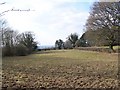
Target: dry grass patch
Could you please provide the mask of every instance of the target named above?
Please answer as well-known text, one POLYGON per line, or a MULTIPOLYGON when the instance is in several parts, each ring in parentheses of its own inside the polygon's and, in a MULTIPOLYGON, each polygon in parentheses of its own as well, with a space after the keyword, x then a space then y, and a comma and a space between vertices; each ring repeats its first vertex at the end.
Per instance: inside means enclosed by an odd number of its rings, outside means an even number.
POLYGON ((2 87, 7 88, 14 88, 12 87, 19 88, 32 88, 30 87, 37 88, 50 88, 54 87, 61 88, 117 88, 118 86, 117 74, 118 72, 118 56, 117 54, 103 53, 90 51, 70 50, 53 50, 51 51, 44 51, 38 52, 34 54, 28 56, 18 57, 9 57, 3 58, 3 83, 2 87))

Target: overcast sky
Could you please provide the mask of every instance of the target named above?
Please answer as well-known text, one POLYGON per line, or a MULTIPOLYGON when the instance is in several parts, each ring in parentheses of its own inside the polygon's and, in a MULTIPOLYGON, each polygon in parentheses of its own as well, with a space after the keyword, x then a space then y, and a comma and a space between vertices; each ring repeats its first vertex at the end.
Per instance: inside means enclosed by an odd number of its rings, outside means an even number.
POLYGON ((19 32, 30 31, 34 32, 36 39, 36 41, 38 41, 40 45, 54 45, 55 41, 59 39, 61 39, 64 41, 66 40, 67 36, 71 34, 71 33, 75 33, 75 32, 79 34, 80 37, 83 33, 84 26, 89 15, 90 9, 90 8, 95 0, 0 0, 0 2, 7 2, 6 4, 1 6, 1 9, 2 11, 10 9, 30 9, 34 11, 24 12, 18 12, 14 11, 6 13, 3 17, 4 18, 8 21, 9 26, 13 29, 19 31, 19 32))

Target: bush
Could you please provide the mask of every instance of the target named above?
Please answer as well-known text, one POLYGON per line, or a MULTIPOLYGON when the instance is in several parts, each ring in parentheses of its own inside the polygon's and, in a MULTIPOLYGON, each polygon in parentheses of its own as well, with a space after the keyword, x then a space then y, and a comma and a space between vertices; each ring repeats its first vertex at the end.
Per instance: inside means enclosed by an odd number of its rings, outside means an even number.
POLYGON ((19 56, 26 56, 27 55, 29 51, 27 47, 22 44, 20 44, 16 46, 16 55, 19 56))
POLYGON ((15 52, 14 48, 8 47, 3 47, 2 50, 2 56, 14 56, 15 52))

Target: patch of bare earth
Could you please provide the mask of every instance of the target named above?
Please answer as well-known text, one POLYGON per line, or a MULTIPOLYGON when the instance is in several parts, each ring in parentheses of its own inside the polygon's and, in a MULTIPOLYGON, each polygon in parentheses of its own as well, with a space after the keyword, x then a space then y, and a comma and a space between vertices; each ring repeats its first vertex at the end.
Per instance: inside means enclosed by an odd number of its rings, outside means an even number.
POLYGON ((115 61, 91 61, 81 61, 80 63, 76 62, 68 64, 57 64, 47 63, 36 62, 37 63, 36 67, 35 64, 31 64, 27 66, 26 64, 22 63, 22 64, 14 62, 9 61, 9 63, 5 63, 8 61, 3 62, 3 66, 2 83, 2 88, 118 88, 118 77, 117 62, 115 61), (39 65, 37 64, 39 63, 39 65))

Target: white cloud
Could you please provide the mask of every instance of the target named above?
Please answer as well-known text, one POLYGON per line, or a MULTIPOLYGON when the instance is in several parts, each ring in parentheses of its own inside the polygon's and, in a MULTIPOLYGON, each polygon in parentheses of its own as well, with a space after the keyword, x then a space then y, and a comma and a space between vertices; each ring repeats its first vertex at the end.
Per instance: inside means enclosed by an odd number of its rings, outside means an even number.
MULTIPOLYGON (((87 18, 89 14, 89 13, 85 11, 83 12, 77 11, 79 10, 73 9, 77 7, 75 7, 71 9, 70 7, 58 7, 61 5, 65 2, 73 2, 73 0, 28 0, 9 0, 8 3, 9 1, 8 5, 3 8, 6 9, 11 8, 14 6, 15 8, 19 8, 26 9, 30 8, 36 11, 24 12, 10 12, 5 14, 7 15, 3 16, 8 20, 8 22, 12 28, 19 30, 20 32, 27 31, 33 31, 36 35, 36 40, 40 42, 42 46, 43 45, 52 45, 56 42, 54 41, 61 38, 65 41, 66 37, 70 34, 76 32, 80 35, 82 34, 83 26, 84 25, 87 18)), ((80 0, 74 0, 74 2, 78 2, 80 0)))

